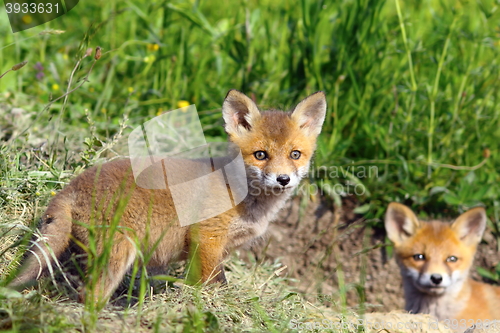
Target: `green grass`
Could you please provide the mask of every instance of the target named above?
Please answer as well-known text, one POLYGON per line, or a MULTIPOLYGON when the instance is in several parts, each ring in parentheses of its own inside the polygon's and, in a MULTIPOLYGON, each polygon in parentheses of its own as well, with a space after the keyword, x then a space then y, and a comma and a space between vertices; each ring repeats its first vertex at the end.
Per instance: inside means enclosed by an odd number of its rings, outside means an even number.
MULTIPOLYGON (((445 206, 452 212, 482 202, 489 207, 490 216, 497 197, 499 128, 496 96, 498 68, 498 15, 494 2, 427 1, 423 2, 380 1, 310 2, 304 0, 282 5, 227 2, 222 10, 208 2, 141 3, 112 1, 98 6, 96 2, 85 3, 85 15, 78 9, 51 23, 17 34, 10 33, 3 16, 0 67, 4 71, 24 60, 30 61, 24 69, 7 74, 0 82, 1 102, 37 114, 17 129, 20 133, 35 120, 24 135, 49 140, 49 151, 62 150, 62 138, 67 138, 66 146, 79 152, 100 143, 95 140, 85 141, 90 147, 82 146, 82 138, 89 135, 89 124, 84 120, 86 108, 95 123, 97 138, 108 138, 118 131, 124 113, 129 114, 128 126, 135 126, 161 112, 175 108, 181 99, 197 104, 207 135, 213 140, 224 140, 220 112, 221 101, 229 89, 236 88, 251 94, 264 107, 290 107, 308 94, 321 89, 327 92, 329 106, 327 119, 317 152, 316 167, 378 166, 378 177, 359 179, 368 190, 361 200, 370 204, 369 215, 379 218, 385 204, 393 200, 403 201, 436 214, 442 214, 445 206), (88 47, 99 46, 103 47, 103 56, 96 63, 87 83, 80 81, 90 69, 92 57, 83 59, 73 75, 73 68, 88 47), (42 105, 81 83, 85 83, 65 100, 56 101, 44 112, 42 105), (41 62, 45 77, 37 81, 35 63, 41 62), (474 173, 471 189, 464 190, 466 175, 474 173), (65 30, 59 34, 43 33, 49 28, 65 30), (492 156, 481 165, 486 149, 492 156), (48 127, 52 136, 39 132, 48 127)), ((53 161, 58 170, 67 165, 60 153, 53 161)), ((326 183, 344 181, 319 174, 326 183)))
POLYGON ((327 308, 307 306, 301 296, 288 290, 286 278, 279 277, 280 265, 267 265, 256 268, 252 274, 248 274, 249 269, 245 263, 235 259, 228 265, 231 270, 229 277, 238 281, 238 285, 234 285, 223 288, 212 286, 203 289, 177 284, 167 288, 166 292, 149 295, 144 307, 133 306, 128 308, 117 306, 109 306, 100 312, 96 318, 89 318, 89 307, 69 301, 62 296, 48 300, 37 292, 24 295, 2 291, 2 310, 0 314, 0 330, 8 328, 14 331, 49 331, 74 332, 81 331, 130 332, 164 332, 168 331, 189 332, 254 331, 281 332, 290 325, 291 320, 301 321, 305 318, 322 318, 323 313, 334 315, 327 308))
MULTIPOLYGON (((404 202, 425 216, 452 216, 474 205, 485 204, 495 237, 500 238, 500 116, 498 99, 500 67, 500 11, 495 1, 425 0, 421 1, 379 0, 315 1, 295 0, 282 3, 274 1, 173 1, 152 2, 140 0, 99 2, 83 1, 68 14, 40 27, 12 35, 4 10, 0 10, 0 75, 21 61, 29 61, 25 67, 6 74, 0 81, 0 220, 7 226, 34 223, 53 194, 88 166, 119 153, 126 154, 126 135, 136 126, 164 111, 175 109, 182 99, 197 105, 207 138, 211 141, 225 141, 220 109, 223 98, 229 89, 235 88, 249 94, 263 107, 289 108, 309 94, 319 90, 327 92, 328 111, 308 189, 319 188, 339 206, 343 193, 358 190, 359 209, 372 227, 379 228, 387 204, 392 201, 404 202), (83 58, 87 48, 103 47, 102 58, 94 60, 93 55, 83 58), (377 174, 359 173, 376 166, 377 174), (66 98, 54 100, 76 87, 66 98)), ((189 316, 211 323, 211 316, 194 310, 189 316)), ((7 267, 14 255, 11 248, 1 258, 2 267, 7 267)))

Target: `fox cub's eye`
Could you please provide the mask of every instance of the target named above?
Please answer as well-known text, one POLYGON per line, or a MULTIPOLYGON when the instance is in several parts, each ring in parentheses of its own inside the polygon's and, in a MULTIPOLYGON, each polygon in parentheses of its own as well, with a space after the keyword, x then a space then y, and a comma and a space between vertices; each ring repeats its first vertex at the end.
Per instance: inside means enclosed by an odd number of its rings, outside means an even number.
POLYGON ((416 261, 420 261, 425 260, 425 256, 422 254, 415 254, 414 256, 413 254, 413 259, 416 261))
POLYGON ((459 259, 455 256, 450 256, 445 260, 448 262, 457 262, 458 260, 459 259))
POLYGON ((291 152, 290 157, 295 160, 299 159, 301 155, 300 151, 295 150, 291 152))
POLYGON ((267 156, 266 152, 262 151, 257 151, 253 153, 255 154, 254 155, 257 160, 263 160, 267 158, 267 156))

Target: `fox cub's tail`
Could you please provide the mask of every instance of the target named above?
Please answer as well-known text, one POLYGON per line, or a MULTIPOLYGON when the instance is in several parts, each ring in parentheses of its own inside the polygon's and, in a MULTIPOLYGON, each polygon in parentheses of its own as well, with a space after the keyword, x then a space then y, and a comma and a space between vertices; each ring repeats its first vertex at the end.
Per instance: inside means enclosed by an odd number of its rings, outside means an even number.
POLYGON ((72 224, 71 205, 70 198, 60 193, 50 204, 47 210, 41 218, 40 231, 42 237, 32 237, 31 245, 23 260, 19 273, 15 279, 9 283, 9 287, 16 288, 21 288, 28 285, 40 277, 43 272, 52 267, 52 265, 69 246, 72 224))

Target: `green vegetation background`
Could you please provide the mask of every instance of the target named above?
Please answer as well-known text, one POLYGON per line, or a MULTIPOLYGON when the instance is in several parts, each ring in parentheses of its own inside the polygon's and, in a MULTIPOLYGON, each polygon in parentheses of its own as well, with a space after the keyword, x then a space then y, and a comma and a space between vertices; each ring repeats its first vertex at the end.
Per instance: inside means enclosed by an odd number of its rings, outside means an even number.
MULTIPOLYGON (((318 90, 326 91, 329 105, 327 119, 320 139, 315 166, 322 167, 311 174, 320 185, 342 183, 351 194, 355 188, 345 183, 362 183, 366 189, 360 199, 365 205, 363 212, 378 218, 388 202, 398 200, 442 215, 444 208, 459 210, 481 202, 487 205, 490 214, 498 221, 500 114, 498 106, 500 22, 497 3, 493 1, 309 1, 267 1, 219 2, 189 1, 84 1, 65 16, 42 26, 16 34, 10 32, 6 15, 0 17, 0 68, 2 72, 25 59, 29 62, 24 69, 8 74, 0 80, 0 102, 5 105, 1 114, 4 137, 12 139, 3 144, 2 165, 11 159, 9 146, 19 145, 27 135, 48 140, 48 150, 59 151, 64 147, 74 153, 83 152, 95 143, 85 113, 86 108, 96 127, 96 137, 104 140, 117 132, 125 112, 129 115, 128 127, 133 127, 163 111, 174 109, 183 100, 197 104, 207 135, 216 140, 225 140, 219 107, 227 91, 235 88, 251 95, 263 107, 291 107, 303 97, 318 90), (70 94, 64 106, 61 99, 43 111, 48 102, 78 85, 90 68, 92 57, 83 58, 69 86, 68 82, 76 63, 89 47, 102 46, 103 54, 84 85, 70 94), (8 137, 9 125, 25 131, 12 115, 11 107, 21 108, 31 115, 26 131, 15 139, 8 137), (360 167, 378 166, 378 177, 359 174, 360 167), (341 168, 352 176, 333 173, 333 167, 341 168), (492 156, 482 164, 484 156, 492 156), (88 138, 86 146, 81 138, 88 138)), ((69 168, 62 153, 51 157, 50 166, 58 170, 69 168)), ((34 161, 34 165, 23 165, 28 169, 46 170, 45 164, 34 161)))

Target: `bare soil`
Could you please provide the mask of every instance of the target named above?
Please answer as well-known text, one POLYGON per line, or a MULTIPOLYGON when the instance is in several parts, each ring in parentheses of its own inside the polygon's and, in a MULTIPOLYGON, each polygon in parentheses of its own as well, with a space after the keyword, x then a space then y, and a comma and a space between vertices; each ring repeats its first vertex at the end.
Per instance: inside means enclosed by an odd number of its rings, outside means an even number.
MULTIPOLYGON (((369 227, 362 216, 354 214, 353 210, 358 204, 354 198, 344 198, 341 209, 333 209, 333 204, 317 196, 304 210, 303 214, 299 214, 299 198, 290 201, 282 211, 278 220, 270 226, 268 238, 253 250, 259 260, 279 260, 287 266, 288 275, 294 279, 296 288, 308 298, 317 298, 330 305, 343 305, 339 285, 344 285, 346 289, 345 303, 356 311, 365 300, 366 312, 385 312, 404 309, 404 299, 399 268, 390 254, 389 242, 386 237, 382 222, 378 224, 380 228, 369 227)), ((497 242, 490 230, 486 230, 483 240, 478 249, 475 262, 475 266, 471 271, 474 278, 481 280, 476 271, 475 267, 480 266, 487 269, 493 269, 498 262, 497 242)))

